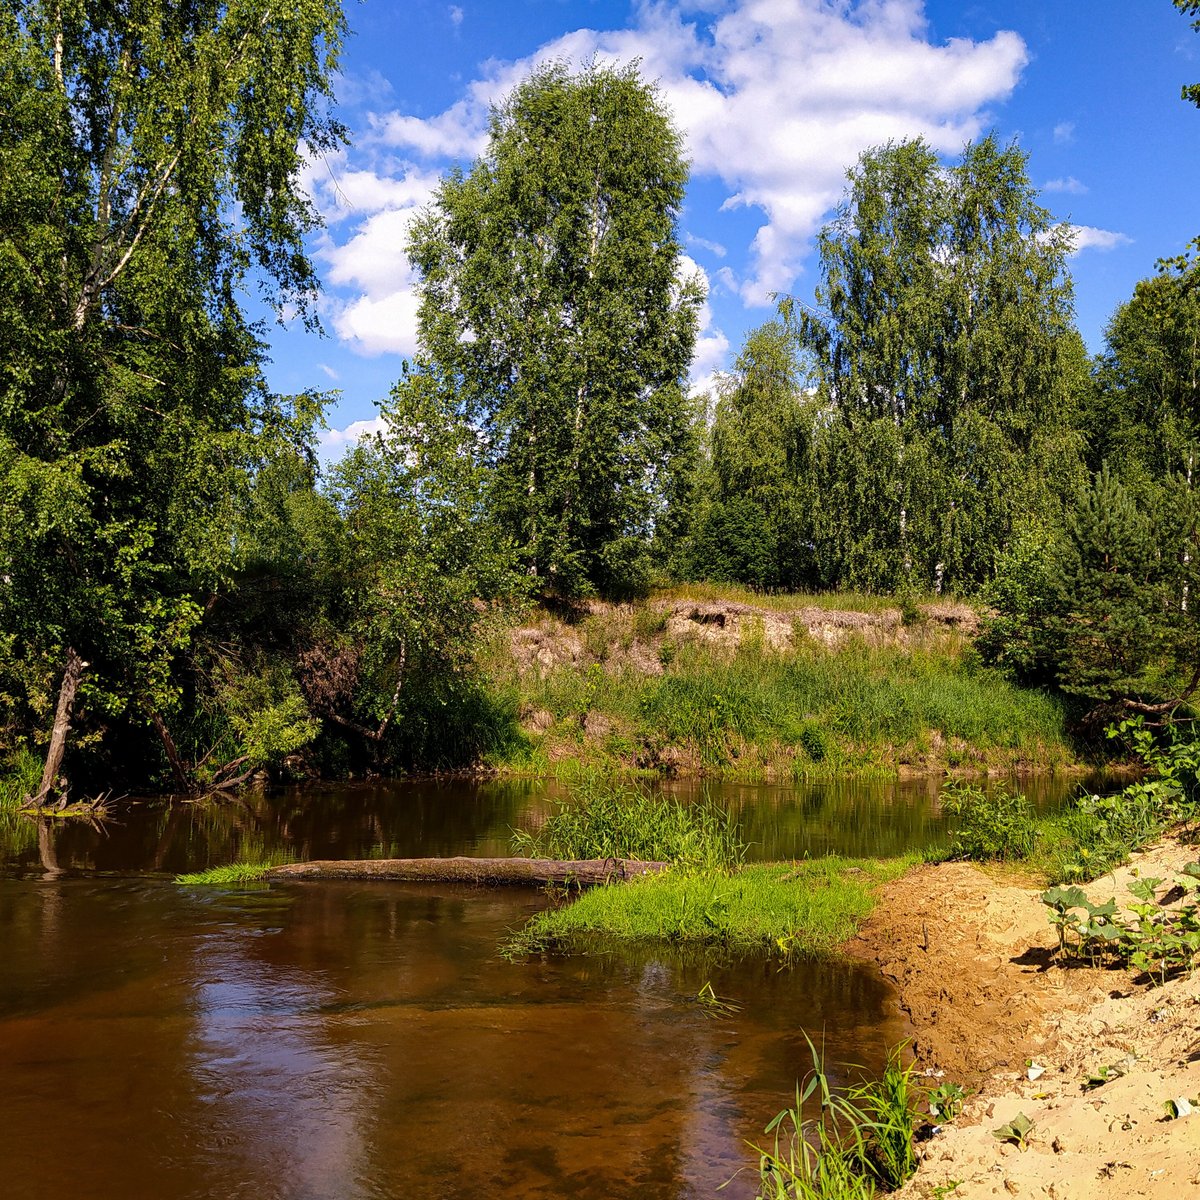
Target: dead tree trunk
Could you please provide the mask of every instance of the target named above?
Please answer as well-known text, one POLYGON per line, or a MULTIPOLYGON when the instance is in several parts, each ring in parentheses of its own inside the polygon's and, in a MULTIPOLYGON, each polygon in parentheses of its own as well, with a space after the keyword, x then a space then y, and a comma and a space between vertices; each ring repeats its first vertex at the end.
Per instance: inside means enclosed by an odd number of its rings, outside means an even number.
POLYGON ((181 760, 172 736, 161 715, 156 711, 151 713, 151 719, 155 729, 163 745, 171 770, 178 791, 186 794, 192 792, 193 788, 186 770, 181 760))
POLYGON ((570 861, 511 858, 443 858, 324 861, 290 864, 269 868, 266 878, 299 880, 362 880, 367 879, 414 882, 460 882, 489 885, 508 884, 599 884, 664 871, 668 864, 615 858, 570 861))
POLYGON ((66 662, 59 695, 55 719, 39 790, 33 799, 36 806, 44 805, 56 789, 60 770, 71 725, 76 695, 83 672, 87 665, 73 648, 69 647, 66 654, 66 662))

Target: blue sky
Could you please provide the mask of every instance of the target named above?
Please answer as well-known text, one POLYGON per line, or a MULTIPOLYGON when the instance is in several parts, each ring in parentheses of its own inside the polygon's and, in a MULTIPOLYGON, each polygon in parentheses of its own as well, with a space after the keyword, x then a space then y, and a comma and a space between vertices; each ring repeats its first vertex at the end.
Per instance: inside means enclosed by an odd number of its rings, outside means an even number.
POLYGON ((370 423, 416 341, 413 278, 402 251, 407 223, 451 164, 469 165, 483 149, 487 109, 546 58, 643 62, 643 75, 657 82, 683 133, 693 166, 681 227, 686 253, 708 280, 710 293, 693 372, 697 387, 730 364, 746 331, 771 316, 770 292, 810 293, 817 279, 811 240, 843 189, 845 172, 862 150, 892 138, 922 135, 949 158, 988 129, 1022 145, 1044 205, 1079 229, 1073 265, 1079 327, 1091 349, 1100 350, 1107 318, 1162 256, 1179 253, 1200 231, 1200 111, 1179 99, 1181 84, 1200 81, 1200 38, 1168 0, 999 0, 971 4, 913 0, 664 0, 629 4, 605 0, 349 0, 351 31, 338 90, 340 114, 354 141, 343 155, 313 163, 307 181, 328 223, 311 247, 326 288, 320 306, 327 337, 272 325, 269 381, 276 390, 339 389, 323 451, 334 457, 370 423))

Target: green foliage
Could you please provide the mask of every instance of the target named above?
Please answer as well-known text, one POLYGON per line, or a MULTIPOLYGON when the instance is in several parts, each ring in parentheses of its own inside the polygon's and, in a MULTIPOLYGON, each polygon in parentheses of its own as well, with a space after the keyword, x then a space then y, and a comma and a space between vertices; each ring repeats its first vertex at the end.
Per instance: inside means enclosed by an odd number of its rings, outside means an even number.
MULTIPOLYGON (((1183 14, 1195 17, 1200 13, 1200 2, 1196 0, 1173 0, 1175 7, 1183 14)), ((1182 86, 1181 94, 1183 99, 1191 102, 1200 107, 1200 83, 1182 86)), ((1192 21, 1192 28, 1200 31, 1200 19, 1192 21)))
MULTIPOLYGON (((1193 973, 1200 958, 1200 863, 1191 863, 1163 890, 1161 878, 1139 878, 1127 887, 1135 901, 1119 912, 1115 897, 1101 904, 1092 903, 1080 887, 1048 889, 1041 897, 1058 936, 1060 961, 1087 961, 1093 966, 1119 961, 1145 974, 1151 982, 1162 984, 1174 973, 1193 973)), ((1108 1070, 1092 1087, 1107 1081, 1110 1076, 1108 1070)))
POLYGON ((0 811, 10 812, 21 806, 27 796, 35 794, 40 782, 42 767, 41 761, 25 747, 20 747, 5 765, 0 777, 0 811))
POLYGON ((844 1095, 834 1092, 820 1054, 806 1034, 813 1065, 802 1082, 797 1083, 794 1104, 775 1116, 764 1131, 775 1138, 770 1149, 759 1147, 759 1200, 871 1200, 880 1193, 898 1190, 916 1173, 915 1142, 920 1097, 913 1076, 913 1066, 903 1064, 903 1046, 890 1051, 882 1078, 854 1085, 844 1095), (815 1107, 816 1117, 806 1118, 806 1111, 815 1107))
POLYGON ((281 664, 263 662, 248 673, 229 679, 221 689, 222 706, 237 738, 237 747, 249 767, 260 768, 279 765, 283 758, 309 744, 320 732, 320 723, 312 715, 291 673, 281 664))
POLYGON ((622 784, 595 775, 578 782, 570 799, 554 802, 554 810, 537 829, 514 831, 514 850, 524 856, 570 860, 579 859, 621 858, 665 862, 688 871, 726 871, 742 863, 746 849, 731 815, 714 801, 703 801, 687 805, 637 784, 622 784))
POLYGON ((945 1082, 930 1090, 926 1098, 931 1118, 936 1121, 950 1121, 955 1119, 960 1112, 967 1095, 966 1090, 959 1084, 952 1082, 945 1082))
MULTIPOLYGON (((613 664, 602 669, 603 683, 592 695, 590 709, 621 729, 631 748, 621 764, 750 777, 870 769, 893 771, 898 762, 937 762, 954 754, 978 763, 1066 761, 1072 756, 1065 737, 1063 704, 1053 697, 1021 689, 990 670, 981 670, 935 639, 904 648, 870 645, 852 639, 836 650, 805 641, 796 652, 730 653, 697 640, 672 642, 662 676, 651 676, 613 664)), ((570 737, 560 752, 573 760, 596 765, 612 761, 604 744, 578 739, 584 673, 566 666, 522 678, 522 708, 549 711, 558 722, 542 737, 547 749, 570 737)))
POLYGON ((1068 231, 1037 204, 1022 151, 989 137, 966 147, 959 162, 946 170, 924 141, 893 143, 866 152, 851 172, 847 197, 818 237, 821 277, 815 310, 787 304, 784 309, 811 361, 819 388, 803 449, 815 580, 823 587, 970 589, 986 580, 1016 527, 1032 519, 1053 519, 1077 478, 1082 442, 1074 430, 1077 396, 1087 381, 1083 346, 1072 326, 1068 231))
POLYGON ((184 886, 234 886, 262 881, 271 867, 279 864, 272 862, 239 862, 211 868, 198 872, 178 874, 175 878, 175 883, 184 886))
POLYGON ((1134 497, 1105 463, 1079 495, 1061 538, 1047 543, 1045 557, 1038 565, 1022 546, 1006 559, 991 597, 1000 615, 985 626, 978 645, 985 660, 1003 666, 1024 683, 1051 685, 1079 701, 1095 726, 1128 701, 1151 704, 1166 695, 1163 712, 1195 685, 1189 678, 1194 660, 1194 622, 1185 604, 1188 588, 1176 561, 1162 550, 1173 542, 1160 520, 1135 502, 1134 497))
POLYGON ((746 865, 732 873, 672 871, 588 890, 566 906, 539 913, 510 941, 509 952, 521 954, 545 950, 585 950, 616 941, 675 943, 773 955, 786 961, 829 953, 848 939, 874 908, 876 886, 905 872, 914 860, 850 860, 831 857, 790 864, 746 865))
POLYGON ((1022 793, 1011 794, 1001 787, 989 792, 975 785, 951 781, 942 792, 942 807, 953 819, 951 852, 954 856, 979 861, 1026 859, 1033 851, 1037 838, 1037 829, 1033 807, 1022 793))
POLYGON ((269 395, 261 371, 265 347, 236 300, 252 269, 270 299, 311 317, 316 284, 304 242, 320 221, 298 178, 308 153, 337 148, 342 132, 326 111, 345 26, 336 0, 297 0, 284 16, 259 0, 183 6, 67 4, 22 0, 0 13, 0 409, 0 688, 13 723, 27 734, 42 720, 73 650, 87 663, 79 695, 79 725, 105 753, 122 746, 136 761, 152 717, 177 712, 186 690, 182 667, 209 609, 233 575, 232 513, 249 479, 275 447, 309 451, 321 398, 269 395))
POLYGON ((1035 1123, 1023 1113, 1019 1113, 1010 1121, 1005 1123, 992 1131, 992 1135, 999 1141, 1012 1144, 1023 1150, 1027 1146, 1028 1139, 1035 1127, 1035 1123))
POLYGON ((691 578, 743 583, 756 589, 794 588, 807 580, 801 478, 804 429, 811 419, 802 388, 804 382, 791 334, 781 323, 772 322, 750 332, 732 374, 721 378, 710 436, 711 460, 708 502, 697 509, 680 565, 681 573, 691 578))
POLYGON ((522 563, 547 588, 567 595, 597 589, 613 596, 637 595, 648 587, 652 528, 677 487, 672 466, 691 448, 691 416, 682 394, 703 293, 698 281, 677 281, 678 243, 676 224, 687 174, 679 135, 654 89, 641 81, 636 70, 589 65, 576 74, 557 63, 538 69, 493 112, 486 153, 468 174, 451 173, 414 227, 408 249, 420 281, 418 378, 450 402, 477 440, 472 453, 488 470, 487 507, 518 548, 522 563))

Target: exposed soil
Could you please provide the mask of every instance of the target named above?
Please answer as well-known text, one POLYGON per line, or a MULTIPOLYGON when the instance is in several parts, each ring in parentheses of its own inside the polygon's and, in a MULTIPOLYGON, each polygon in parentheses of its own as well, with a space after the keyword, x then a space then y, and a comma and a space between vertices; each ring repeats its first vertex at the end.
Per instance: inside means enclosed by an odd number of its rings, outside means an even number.
MULTIPOLYGON (((918 1067, 975 1089, 959 1118, 923 1146, 922 1167, 900 1197, 1019 1195, 1069 1200, 1139 1196, 1175 1200, 1200 1194, 1200 1112, 1171 1120, 1163 1109, 1166 1100, 1200 1097, 1200 976, 1178 978, 1156 988, 1127 970, 1062 967, 1055 962, 1056 940, 1037 888, 1017 886, 965 863, 924 867, 885 887, 877 912, 851 944, 851 952, 875 961, 898 988, 901 1006, 912 1020, 918 1067), (1025 1150, 1001 1143, 991 1132, 1022 1112, 1035 1123, 1025 1150), (1113 1067, 1111 1080, 1090 1090, 1083 1087, 1089 1073, 1113 1067)), ((1092 899, 1129 901, 1126 888, 1134 872, 1166 878, 1200 856, 1198 847, 1170 839, 1135 857, 1133 864, 1088 886, 1092 899)))
POLYGON ((648 632, 639 636, 624 629, 634 608, 595 601, 583 605, 572 625, 546 614, 537 623, 515 629, 511 636, 511 656, 520 671, 548 670, 560 665, 577 666, 597 657, 597 647, 588 648, 582 626, 586 618, 610 619, 612 627, 600 654, 610 666, 629 665, 646 675, 659 675, 664 670, 657 650, 664 640, 697 640, 732 650, 749 637, 774 650, 793 649, 798 639, 808 638, 836 650, 852 635, 871 645, 907 645, 913 637, 952 631, 971 638, 978 629, 979 613, 967 605, 949 602, 919 605, 919 623, 906 627, 899 607, 870 612, 809 606, 786 610, 731 601, 658 600, 646 603, 645 610, 662 616, 659 628, 648 622, 648 632))

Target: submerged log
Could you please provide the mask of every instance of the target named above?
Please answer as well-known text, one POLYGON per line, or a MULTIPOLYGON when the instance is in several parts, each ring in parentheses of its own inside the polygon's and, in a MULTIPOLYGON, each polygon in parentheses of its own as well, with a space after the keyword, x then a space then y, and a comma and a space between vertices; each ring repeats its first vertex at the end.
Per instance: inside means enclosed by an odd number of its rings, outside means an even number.
POLYGON ((462 882, 487 885, 516 884, 537 885, 551 883, 588 885, 605 883, 663 871, 668 864, 614 858, 570 861, 511 858, 455 858, 434 858, 359 860, 327 860, 283 865, 270 868, 265 874, 268 879, 362 880, 367 879, 416 882, 462 882))

